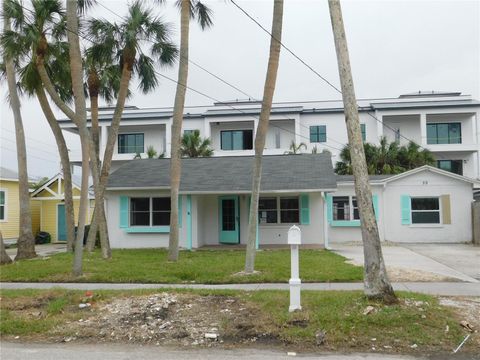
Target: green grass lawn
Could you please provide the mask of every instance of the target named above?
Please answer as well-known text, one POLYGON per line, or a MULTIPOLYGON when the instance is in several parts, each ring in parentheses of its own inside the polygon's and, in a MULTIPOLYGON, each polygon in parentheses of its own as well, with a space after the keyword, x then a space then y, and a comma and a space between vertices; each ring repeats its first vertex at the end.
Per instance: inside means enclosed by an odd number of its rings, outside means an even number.
MULTIPOLYGON (((255 269, 260 273, 248 276, 234 275, 244 269, 245 252, 237 250, 181 251, 178 262, 174 263, 168 262, 166 249, 136 249, 134 250, 113 250, 112 260, 104 261, 99 252, 84 255, 83 268, 84 276, 77 278, 71 277, 71 270, 73 255, 68 253, 57 254, 45 259, 40 258, 29 260, 25 260, 2 266, 0 272, 0 281, 37 282, 61 282, 72 281, 76 282, 151 283, 196 283, 215 284, 228 283, 287 282, 290 276, 290 250, 266 250, 257 252, 255 269)), ((360 281, 363 277, 363 268, 345 263, 345 258, 327 250, 300 250, 300 271, 302 282, 333 282, 360 281)))
MULTIPOLYGON (((439 305, 436 297, 410 293, 399 293, 399 304, 387 306, 367 300, 360 291, 337 292, 333 291, 302 291, 302 312, 288 313, 289 295, 288 291, 262 291, 248 292, 225 290, 146 290, 124 291, 96 291, 92 307, 87 313, 77 307, 85 293, 81 291, 56 290, 0 290, 2 301, 0 305, 1 314, 0 331, 1 336, 19 336, 24 339, 30 337, 37 340, 56 341, 70 331, 79 331, 70 329, 68 324, 73 324, 80 319, 93 316, 103 317, 101 304, 109 302, 116 298, 141 296, 166 291, 180 295, 185 294, 189 296, 188 304, 194 302, 195 297, 212 296, 221 302, 231 298, 236 298, 255 315, 249 319, 238 317, 220 326, 220 334, 224 336, 233 335, 232 339, 235 343, 235 333, 242 337, 246 328, 252 334, 266 334, 277 342, 304 351, 309 351, 313 349, 339 351, 371 351, 374 346, 376 352, 405 352, 430 353, 449 352, 458 345, 466 333, 459 324, 459 317, 452 309, 439 305), (316 347, 315 334, 321 330, 326 332, 326 343, 320 347, 316 347), (376 310, 367 316, 363 314, 365 308, 370 305, 376 310)), ((473 353, 478 350, 479 338, 475 336, 461 351, 473 353)), ((73 333, 81 339, 94 342, 99 340, 95 331, 89 334, 73 333)), ((222 318, 222 313, 216 313, 217 320, 222 318)))

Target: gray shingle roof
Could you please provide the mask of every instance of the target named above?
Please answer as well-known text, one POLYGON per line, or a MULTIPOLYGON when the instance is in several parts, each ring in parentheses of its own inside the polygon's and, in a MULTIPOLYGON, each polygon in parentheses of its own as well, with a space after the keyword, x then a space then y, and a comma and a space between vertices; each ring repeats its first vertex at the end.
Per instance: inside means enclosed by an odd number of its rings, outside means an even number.
POLYGON ((18 173, 12 170, 2 167, 0 167, 0 178, 3 179, 17 179, 18 181, 18 173))
MULTIPOLYGON (((336 189, 336 179, 329 154, 304 154, 300 155, 272 155, 263 157, 263 163, 261 191, 299 191, 336 189)), ((249 192, 251 188, 251 180, 253 164, 253 156, 233 156, 231 157, 187 158, 182 159, 182 177, 180 191, 185 192, 249 192)), ((110 175, 107 188, 111 190, 130 188, 170 188, 170 159, 146 159, 144 160, 133 160, 122 166, 110 175)))

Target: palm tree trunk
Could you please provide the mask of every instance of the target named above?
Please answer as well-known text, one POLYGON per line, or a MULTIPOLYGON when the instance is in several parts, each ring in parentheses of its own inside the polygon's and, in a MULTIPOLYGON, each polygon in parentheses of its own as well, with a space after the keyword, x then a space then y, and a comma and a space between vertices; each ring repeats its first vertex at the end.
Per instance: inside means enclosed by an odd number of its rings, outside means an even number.
POLYGON ((78 120, 78 125, 81 142, 82 154, 82 179, 80 201, 78 219, 78 227, 75 245, 75 251, 72 271, 74 276, 78 276, 82 275, 83 240, 86 220, 86 214, 88 207, 88 198, 89 160, 90 156, 89 145, 89 141, 90 135, 87 128, 86 119, 86 103, 83 84, 83 73, 82 60, 79 41, 78 32, 77 0, 67 0, 66 15, 67 13, 67 26, 71 31, 67 32, 69 47, 69 54, 73 92, 75 105, 75 113, 78 120))
POLYGON ((6 251, 5 246, 3 239, 2 233, 0 230, 0 265, 2 265, 12 263, 12 260, 6 251))
POLYGON ((329 0, 329 7, 339 70, 349 143, 350 147, 352 165, 355 182, 355 192, 359 210, 364 252, 364 292, 367 297, 379 299, 387 303, 398 301, 397 300, 387 276, 381 247, 379 234, 372 201, 372 194, 368 174, 356 100, 344 27, 341 9, 339 0, 329 0))
POLYGON ((262 158, 265 145, 269 122, 270 115, 275 88, 280 55, 283 17, 283 0, 275 0, 274 4, 272 28, 272 35, 270 43, 270 52, 266 78, 264 86, 264 92, 261 111, 255 138, 255 150, 254 165, 252 179, 252 194, 251 198, 249 219, 245 266, 245 273, 253 273, 255 260, 256 243, 258 220, 258 208, 262 169, 262 158))
MULTIPOLYGON (((20 217, 19 232, 19 236, 17 242, 17 251, 16 260, 25 259, 36 257, 35 248, 35 240, 32 231, 32 226, 30 206, 29 184, 28 179, 26 145, 22 117, 20 109, 20 101, 18 96, 14 63, 10 57, 5 56, 5 65, 7 77, 10 104, 14 117, 16 140, 19 183, 19 213, 20 217)), ((4 28, 6 32, 11 30, 10 19, 4 16, 4 28)))
POLYGON ((66 142, 61 129, 57 121, 49 103, 47 97, 43 88, 39 87, 36 92, 37 98, 44 114, 55 138, 63 170, 64 190, 64 198, 66 217, 67 245, 67 251, 72 252, 74 247, 75 235, 75 222, 74 215, 73 194, 72 177, 68 149, 66 142))
POLYGON ((168 259, 170 261, 177 261, 179 252, 179 230, 178 221, 179 217, 178 210, 179 210, 178 199, 181 175, 181 133, 185 100, 188 75, 189 37, 190 5, 190 0, 182 0, 181 5, 181 21, 180 54, 178 76, 174 105, 171 138, 171 205, 170 228, 168 259))

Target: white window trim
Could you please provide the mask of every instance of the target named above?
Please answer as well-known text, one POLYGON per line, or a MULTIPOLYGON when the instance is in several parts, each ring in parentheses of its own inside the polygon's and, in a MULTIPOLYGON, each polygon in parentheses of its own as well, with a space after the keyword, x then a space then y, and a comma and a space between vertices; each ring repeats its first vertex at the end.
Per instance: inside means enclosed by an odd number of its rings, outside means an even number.
MULTIPOLYGON (((348 197, 349 199, 349 220, 335 220, 331 219, 334 221, 354 221, 358 220, 359 221, 361 219, 355 219, 354 216, 353 197, 357 197, 354 195, 337 195, 332 197, 332 202, 335 197, 348 197)), ((332 210, 332 219, 333 217, 333 208, 332 210)), ((357 201, 357 207, 356 207, 358 210, 358 203, 357 201)))
POLYGON ((0 223, 8 222, 8 189, 4 188, 0 188, 0 191, 3 191, 4 193, 4 206, 3 204, 4 210, 4 218, 2 219, 0 219, 0 223))
MULTIPOLYGON (((276 198, 276 202, 277 222, 275 223, 260 223, 259 221, 259 226, 271 227, 280 226, 290 226, 298 223, 290 223, 281 222, 281 216, 280 199, 283 198, 297 198, 298 200, 298 210, 299 220, 298 224, 300 223, 301 209, 301 207, 300 196, 295 195, 289 196, 286 195, 282 196, 275 196, 277 195, 270 196, 266 195, 268 196, 260 196, 259 199, 260 201, 260 198, 276 198)), ((259 213, 262 210, 258 210, 259 213)))
POLYGON ((410 196, 410 214, 411 222, 410 226, 413 227, 421 227, 426 228, 433 227, 431 228, 439 227, 443 227, 442 218, 442 207, 441 200, 439 196, 410 196), (422 198, 435 198, 438 200, 439 206, 438 212, 439 214, 439 222, 437 223, 413 223, 413 212, 429 212, 438 211, 436 210, 413 210, 412 205, 412 200, 415 199, 420 199, 422 198))

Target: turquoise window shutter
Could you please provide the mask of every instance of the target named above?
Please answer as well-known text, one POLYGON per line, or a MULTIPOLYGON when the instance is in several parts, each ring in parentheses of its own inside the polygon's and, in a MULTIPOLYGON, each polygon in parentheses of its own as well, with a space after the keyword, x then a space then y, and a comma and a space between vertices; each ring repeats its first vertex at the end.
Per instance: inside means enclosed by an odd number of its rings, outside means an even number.
POLYGON ((379 216, 378 199, 378 195, 376 194, 375 194, 373 196, 373 204, 375 216, 375 217, 378 222, 379 216))
POLYGON ((182 206, 182 195, 179 195, 178 198, 178 220, 179 226, 181 229, 182 225, 182 219, 183 215, 182 206))
POLYGON ((326 194, 325 199, 327 203, 327 219, 328 223, 332 223, 333 217, 333 199, 331 195, 330 194, 326 194))
POLYGON ((406 195, 401 195, 401 219, 402 225, 406 225, 411 224, 411 200, 410 196, 406 195))
POLYGON ((300 196, 301 210, 300 223, 303 225, 309 225, 310 223, 309 203, 309 195, 307 194, 303 194, 300 196))
POLYGON ((128 225, 129 213, 128 215, 129 209, 129 198, 126 196, 120 196, 120 228, 128 228, 129 224, 128 225))

